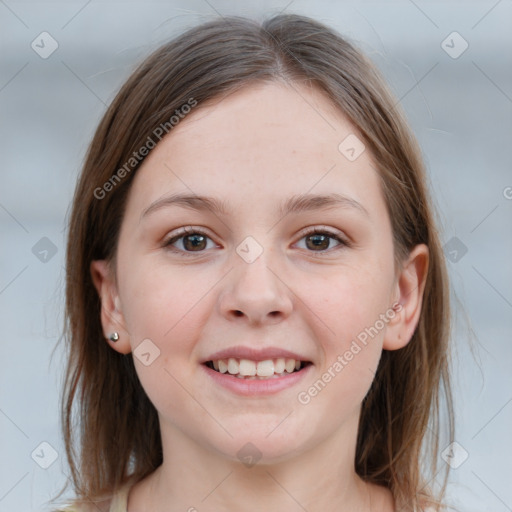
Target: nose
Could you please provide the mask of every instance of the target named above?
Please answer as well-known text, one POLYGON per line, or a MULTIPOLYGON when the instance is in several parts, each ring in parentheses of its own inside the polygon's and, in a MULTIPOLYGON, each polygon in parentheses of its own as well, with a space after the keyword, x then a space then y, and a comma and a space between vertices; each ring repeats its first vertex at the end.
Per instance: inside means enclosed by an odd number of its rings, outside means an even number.
POLYGON ((228 274, 224 289, 219 298, 219 305, 222 315, 232 321, 244 321, 251 325, 260 325, 277 323, 289 317, 293 308, 293 294, 286 279, 268 265, 268 261, 264 253, 255 261, 249 264, 240 258, 235 263, 235 268, 228 274))

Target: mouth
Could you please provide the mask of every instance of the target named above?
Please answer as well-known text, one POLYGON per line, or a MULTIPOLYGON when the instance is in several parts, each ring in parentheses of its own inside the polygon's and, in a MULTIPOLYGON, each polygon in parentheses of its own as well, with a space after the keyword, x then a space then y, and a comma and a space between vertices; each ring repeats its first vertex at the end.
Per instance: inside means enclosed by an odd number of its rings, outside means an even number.
POLYGON ((212 360, 204 362, 203 365, 212 370, 227 377, 243 380, 269 380, 282 378, 295 373, 299 373, 312 364, 310 361, 302 361, 294 359, 286 358, 269 359, 260 361, 256 361, 247 359, 229 358, 225 359, 212 360))

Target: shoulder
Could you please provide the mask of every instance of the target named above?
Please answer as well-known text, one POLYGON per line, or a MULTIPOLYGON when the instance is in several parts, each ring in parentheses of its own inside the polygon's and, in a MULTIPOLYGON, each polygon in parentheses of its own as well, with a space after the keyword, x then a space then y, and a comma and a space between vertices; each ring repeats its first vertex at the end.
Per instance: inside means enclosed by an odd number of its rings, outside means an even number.
POLYGON ((78 500, 65 505, 53 511, 54 512, 126 512, 129 491, 137 481, 135 478, 130 478, 110 495, 110 499, 106 499, 102 501, 89 502, 85 504, 78 500))
POLYGON ((70 504, 54 510, 53 512, 109 512, 110 510, 111 500, 106 500, 99 503, 84 504, 80 503, 76 503, 70 504))

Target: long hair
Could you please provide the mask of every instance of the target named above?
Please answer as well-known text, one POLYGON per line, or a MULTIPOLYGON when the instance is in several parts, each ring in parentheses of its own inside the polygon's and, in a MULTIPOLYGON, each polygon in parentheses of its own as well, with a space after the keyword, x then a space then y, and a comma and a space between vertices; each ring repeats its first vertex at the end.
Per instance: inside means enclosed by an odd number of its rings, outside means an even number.
POLYGON ((159 126, 168 126, 170 118, 193 98, 199 110, 203 102, 222 97, 252 83, 282 81, 292 84, 307 83, 323 91, 360 133, 377 166, 391 222, 397 265, 417 243, 429 246, 429 265, 419 323, 410 342, 403 349, 383 352, 372 386, 362 404, 354 465, 357 473, 365 481, 387 486, 394 495, 398 510, 411 511, 429 505, 439 510, 448 480, 448 465, 441 490, 435 492, 430 484, 437 471, 440 394, 444 390, 449 441, 453 439, 453 412, 449 374, 449 345, 450 316, 447 274, 428 189, 420 150, 395 100, 372 63, 347 40, 323 24, 299 15, 278 15, 261 23, 240 17, 221 18, 190 29, 153 52, 135 69, 106 111, 91 142, 75 192, 70 219, 67 253, 65 338, 68 362, 62 399, 62 423, 71 480, 78 502, 91 502, 109 496, 129 479, 139 481, 162 464, 162 448, 157 413, 137 378, 131 354, 123 355, 111 349, 104 339, 100 318, 100 300, 91 279, 90 264, 94 259, 114 260, 121 222, 130 185, 142 159, 130 160, 159 126))

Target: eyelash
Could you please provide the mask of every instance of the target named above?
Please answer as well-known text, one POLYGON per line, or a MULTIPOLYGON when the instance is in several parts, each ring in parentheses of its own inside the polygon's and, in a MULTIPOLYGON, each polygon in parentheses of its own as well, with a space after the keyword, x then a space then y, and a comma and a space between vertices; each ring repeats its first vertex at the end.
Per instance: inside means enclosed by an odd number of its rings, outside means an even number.
MULTIPOLYGON (((204 231, 202 229, 190 227, 186 227, 172 237, 166 240, 163 244, 164 247, 172 252, 182 255, 189 256, 193 256, 197 253, 202 253, 206 251, 187 251, 176 248, 172 246, 173 243, 189 235, 196 234, 204 236, 211 240, 211 237, 204 231)), ((334 233, 328 230, 319 228, 315 228, 311 230, 303 233, 299 241, 308 236, 319 234, 322 235, 326 235, 330 238, 335 240, 340 244, 337 246, 326 250, 318 251, 307 251, 316 256, 317 255, 321 257, 338 249, 342 249, 345 247, 351 247, 350 241, 336 233, 334 233)))

